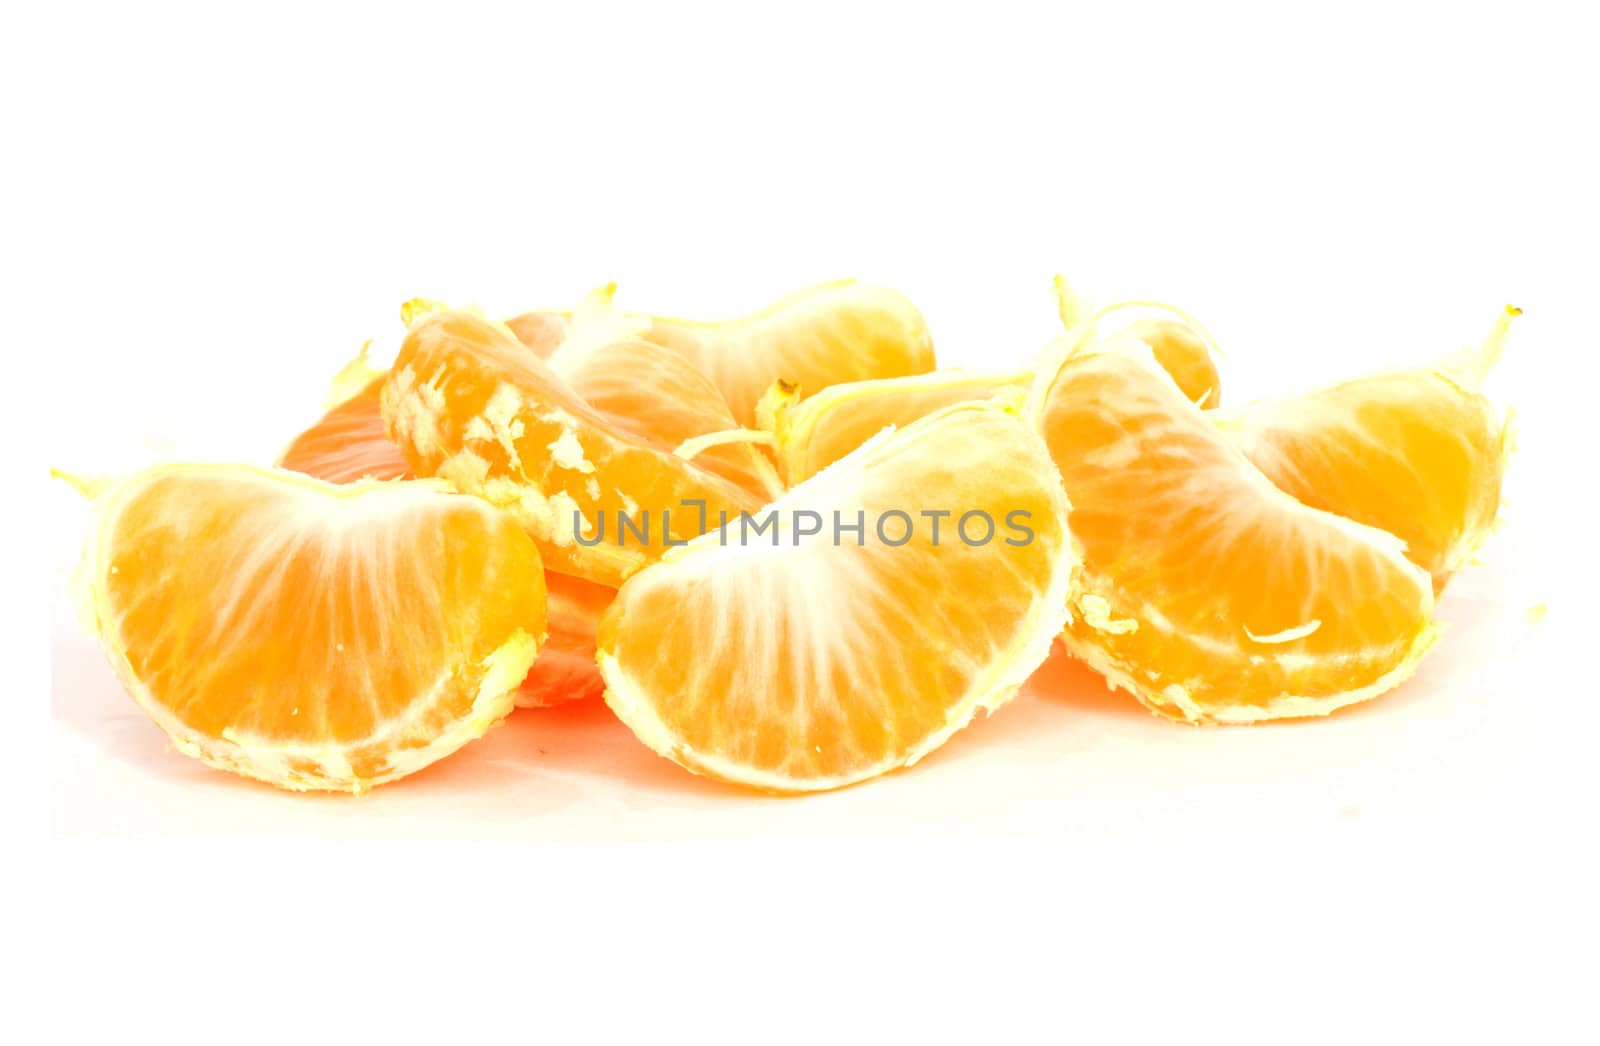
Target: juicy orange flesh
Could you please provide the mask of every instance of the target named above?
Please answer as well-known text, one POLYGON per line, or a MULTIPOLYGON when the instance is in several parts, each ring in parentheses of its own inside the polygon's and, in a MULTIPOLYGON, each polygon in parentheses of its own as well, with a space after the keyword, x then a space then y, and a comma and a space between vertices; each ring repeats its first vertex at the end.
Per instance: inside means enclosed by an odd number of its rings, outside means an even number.
MULTIPOLYGON (((948 724, 953 710, 1016 641, 1025 621, 1037 619, 1042 590, 1059 566, 1065 545, 1064 504, 1041 445, 1018 440, 1021 423, 997 410, 972 407, 928 419, 932 427, 898 433, 866 459, 844 463, 848 478, 833 473, 795 489, 773 507, 783 510, 812 507, 823 514, 825 531, 794 546, 791 534, 740 548, 735 530, 721 549, 716 536, 630 580, 601 624, 600 649, 614 655, 620 673, 649 696, 652 709, 676 744, 672 758, 715 775, 717 760, 799 781, 850 778, 868 768, 896 765, 948 724), (1000 535, 980 548, 963 544, 946 518, 937 548, 921 511, 959 507, 991 513, 1000 535), (910 512, 917 526, 912 541, 898 548, 877 541, 876 519, 890 508, 910 512), (858 509, 866 513, 866 545, 858 548, 848 532, 841 547, 832 547, 831 512, 836 508, 852 523, 858 509), (1035 530, 1035 539, 1019 547, 1005 544, 1004 520, 1014 511, 1035 530), (995 446, 1009 450, 979 469, 995 446)), ((904 532, 898 518, 884 521, 891 540, 904 532)))
POLYGON ((419 476, 441 476, 459 488, 510 508, 532 535, 552 568, 613 586, 675 542, 698 535, 699 512, 681 505, 687 499, 704 500, 710 518, 758 508, 760 499, 654 443, 643 442, 594 410, 544 363, 494 325, 463 313, 438 313, 420 321, 408 334, 381 396, 390 432, 419 476), (636 520, 641 510, 651 514, 647 541, 630 531, 619 537, 618 515, 625 512, 636 520), (596 548, 575 541, 575 526, 588 539, 600 539, 599 526, 607 527, 596 548), (582 514, 581 523, 560 506, 570 506, 582 514), (660 526, 662 509, 670 511, 668 527, 660 526))
MULTIPOLYGON (((549 571, 545 576, 548 593, 548 635, 535 663, 518 690, 517 704, 542 707, 599 695, 604 688, 595 663, 595 633, 599 617, 614 596, 614 589, 549 571)), ((362 478, 410 478, 410 469, 403 455, 385 431, 378 397, 384 378, 377 379, 356 396, 338 406, 293 442, 281 465, 330 482, 347 483, 362 478)), ((574 380, 608 410, 636 409, 648 417, 672 416, 671 403, 687 398, 683 392, 708 390, 720 405, 720 395, 701 377, 701 387, 688 380, 657 387, 661 395, 652 403, 638 397, 638 382, 606 382, 605 366, 620 366, 628 360, 609 348, 594 361, 598 366, 574 380)), ((668 358, 667 369, 689 364, 657 347, 647 347, 668 358)), ((724 405, 720 415, 705 411, 720 427, 732 427, 724 405)), ((708 427, 682 437, 712 430, 708 427)))
POLYGON ((1197 705, 1263 706, 1278 697, 1337 695, 1370 685, 1404 662, 1428 627, 1432 594, 1388 538, 1303 507, 1272 488, 1151 362, 1119 353, 1085 353, 1068 358, 1049 386, 1041 425, 1073 506, 1069 526, 1084 550, 1084 591, 1107 600, 1110 620, 1138 622, 1133 631, 1113 632, 1086 619, 1081 602, 1066 635, 1070 644, 1097 654, 1139 688, 1140 695, 1171 714, 1182 706, 1166 689, 1177 685, 1197 705), (1276 636, 1320 621, 1304 638, 1268 644, 1249 638, 1276 636))
POLYGON ((787 483, 799 483, 837 461, 888 426, 903 427, 939 409, 959 402, 986 398, 1002 388, 1024 386, 1030 375, 977 375, 942 378, 937 372, 929 376, 840 383, 787 409, 789 418, 780 425, 780 442, 787 483))
POLYGON ((115 632, 135 678, 188 728, 211 738, 235 731, 271 742, 327 742, 354 747, 350 762, 357 777, 381 776, 391 751, 425 746, 449 724, 468 716, 485 672, 484 661, 520 629, 537 638, 544 631, 544 592, 537 552, 509 518, 469 499, 438 495, 397 498, 367 492, 341 502, 339 494, 261 478, 176 475, 155 479, 119 510, 105 584, 115 632), (424 698, 432 702, 402 736, 380 739, 382 730, 424 698))
MULTIPOLYGON (((587 351, 561 374, 575 393, 619 429, 667 450, 675 450, 690 438, 740 428, 718 388, 690 362, 666 348, 640 341, 620 341, 587 351)), ((775 493, 776 475, 760 450, 747 442, 708 447, 693 459, 699 466, 736 484, 763 501, 775 493)))
MULTIPOLYGON (((599 617, 612 598, 614 589, 546 571, 548 635, 517 695, 517 704, 542 707, 599 695, 603 688, 595 661, 595 631, 599 617)), ((410 478, 410 469, 398 447, 387 436, 376 393, 383 380, 378 378, 367 390, 336 408, 294 442, 282 465, 329 482, 348 483, 369 475, 378 478, 410 478)))
POLYGON ((849 284, 817 288, 797 295, 749 318, 719 324, 655 317, 643 337, 680 353, 717 383, 741 427, 754 427, 756 402, 775 381, 796 383, 807 396, 838 382, 911 375, 933 371, 935 364, 932 343, 925 322, 913 304, 902 296, 886 289, 849 284))
POLYGON ((530 672, 518 689, 517 704, 532 707, 546 707, 570 701, 598 697, 605 688, 596 663, 596 636, 599 619, 615 597, 615 589, 549 571, 546 578, 548 597, 548 635, 530 672))
POLYGON ((1436 371, 1415 371, 1359 379, 1288 400, 1250 406, 1223 426, 1253 463, 1280 488, 1302 502, 1394 533, 1406 543, 1408 557, 1431 573, 1436 590, 1441 590, 1452 572, 1462 566, 1490 531, 1497 515, 1506 456, 1507 427, 1489 400, 1436 371))
POLYGON ((331 409, 316 423, 298 436, 282 454, 278 463, 281 467, 336 483, 346 483, 365 478, 394 479, 411 478, 409 466, 399 448, 387 437, 379 401, 384 378, 379 376, 354 396, 331 409))

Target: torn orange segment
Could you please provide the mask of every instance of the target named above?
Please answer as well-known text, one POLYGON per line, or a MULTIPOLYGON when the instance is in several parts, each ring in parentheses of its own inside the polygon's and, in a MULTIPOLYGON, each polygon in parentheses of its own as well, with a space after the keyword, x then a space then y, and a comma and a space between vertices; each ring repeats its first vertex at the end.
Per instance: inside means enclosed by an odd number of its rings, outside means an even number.
POLYGON ((1024 389, 1031 379, 1031 372, 983 373, 943 370, 914 376, 838 383, 802 400, 799 388, 781 383, 773 387, 758 406, 758 423, 773 433, 780 471, 786 483, 799 484, 837 461, 886 427, 903 427, 939 409, 960 402, 985 399, 1004 389, 1024 389))
MULTIPOLYGON (((560 338, 529 347, 547 361, 572 390, 616 427, 691 460, 764 500, 777 495, 782 489, 773 461, 737 424, 715 384, 685 359, 665 347, 634 340, 610 341, 604 338, 578 349, 560 338), (707 445, 697 453, 684 453, 684 445, 707 445)), ((333 383, 337 392, 358 377, 366 378, 363 386, 337 404, 292 442, 278 460, 278 465, 334 482, 346 482, 362 478, 408 478, 409 466, 397 445, 388 437, 379 399, 388 372, 369 366, 364 348, 360 357, 345 366, 333 383)), ((404 311, 413 321, 448 308, 424 299, 414 299, 404 311)))
POLYGON ((675 544, 695 536, 722 512, 733 515, 760 507, 762 499, 700 466, 673 455, 673 448, 643 439, 596 411, 563 379, 500 326, 466 313, 444 312, 427 316, 410 329, 380 395, 388 430, 417 474, 443 478, 456 488, 508 509, 534 538, 550 568, 613 586, 675 544), (634 525, 625 529, 624 514, 634 525))
POLYGON ((1388 531, 1404 541, 1408 557, 1430 573, 1437 594, 1456 571, 1470 562, 1495 526, 1510 443, 1509 417, 1479 390, 1479 383, 1497 358, 1514 310, 1507 310, 1478 354, 1441 366, 1364 377, 1303 395, 1247 405, 1215 416, 1222 430, 1275 485, 1303 503, 1388 531))
POLYGON ((968 722, 979 708, 992 710, 1008 699, 1046 656, 1063 620, 1075 557, 1066 525, 1066 501, 1042 440, 1015 416, 990 403, 954 405, 877 439, 789 492, 762 515, 771 535, 731 525, 666 554, 623 585, 599 629, 599 659, 610 706, 647 746, 696 773, 774 792, 814 791, 848 785, 915 762, 968 722), (957 521, 967 513, 986 516, 995 528, 984 541, 976 518, 957 521), (947 513, 937 534, 927 513, 947 513))
POLYGON ((1404 557, 1402 543, 1388 533, 1306 506, 1279 490, 1238 452, 1157 363, 1146 342, 1132 335, 1102 340, 1088 324, 1050 350, 1033 388, 1030 409, 1058 467, 1072 507, 1070 526, 1083 551, 1083 567, 1064 639, 1067 648, 1160 715, 1197 722, 1242 722, 1322 714, 1378 695, 1406 679, 1434 638, 1433 591, 1426 574, 1404 557))
POLYGON ((182 751, 211 765, 289 789, 359 792, 421 769, 481 735, 511 709, 513 691, 533 662, 545 629, 545 591, 537 548, 509 516, 476 499, 452 495, 431 482, 371 482, 337 486, 288 472, 239 466, 181 465, 154 468, 120 481, 95 500, 96 524, 78 574, 83 612, 129 693, 182 751))

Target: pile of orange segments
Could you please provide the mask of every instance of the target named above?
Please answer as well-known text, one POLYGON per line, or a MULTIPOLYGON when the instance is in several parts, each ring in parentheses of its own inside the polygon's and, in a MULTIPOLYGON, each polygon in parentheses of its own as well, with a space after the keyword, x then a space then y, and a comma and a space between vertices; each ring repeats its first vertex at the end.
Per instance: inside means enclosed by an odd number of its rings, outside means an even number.
POLYGON ((1225 407, 1211 340, 1186 312, 1142 302, 1089 311, 1061 287, 1063 333, 1026 368, 994 373, 938 369, 924 318, 900 293, 843 282, 806 290, 742 319, 716 324, 621 312, 607 287, 572 308, 495 319, 417 299, 402 308, 408 336, 387 369, 358 360, 339 374, 332 408, 290 443, 274 467, 174 463, 90 487, 96 514, 76 582, 83 615, 130 694, 186 755, 286 789, 362 792, 450 755, 520 707, 602 699, 645 745, 692 772, 770 792, 837 789, 916 762, 973 719, 1008 702, 1056 641, 1154 713, 1184 723, 1239 723, 1326 714, 1400 685, 1435 642, 1434 602, 1495 526, 1508 447, 1507 417, 1479 391, 1516 311, 1508 309, 1483 344, 1425 369, 1365 376, 1294 399, 1225 407))

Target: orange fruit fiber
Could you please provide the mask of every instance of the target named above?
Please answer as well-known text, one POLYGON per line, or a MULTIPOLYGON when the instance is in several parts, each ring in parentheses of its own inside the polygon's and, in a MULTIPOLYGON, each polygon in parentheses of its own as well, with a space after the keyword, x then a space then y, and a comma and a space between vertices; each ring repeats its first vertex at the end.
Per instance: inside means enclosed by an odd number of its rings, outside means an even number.
POLYGON ((422 768, 479 736, 511 709, 513 691, 533 663, 546 626, 543 575, 536 547, 510 517, 479 500, 446 493, 437 483, 366 482, 337 486, 287 472, 240 466, 177 465, 137 472, 95 498, 97 524, 78 573, 83 612, 127 690, 181 751, 214 766, 287 788, 359 792, 422 768))

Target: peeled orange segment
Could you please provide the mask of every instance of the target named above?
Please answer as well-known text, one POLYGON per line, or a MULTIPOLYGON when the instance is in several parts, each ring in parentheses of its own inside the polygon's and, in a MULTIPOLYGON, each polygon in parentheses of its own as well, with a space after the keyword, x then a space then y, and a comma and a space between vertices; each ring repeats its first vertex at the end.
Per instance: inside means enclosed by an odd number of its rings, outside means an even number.
POLYGON ((839 383, 801 400, 799 389, 785 384, 775 385, 758 407, 759 423, 773 432, 781 473, 789 484, 802 482, 841 458, 888 426, 902 427, 950 404, 987 398, 1002 390, 1026 388, 1032 373, 969 373, 951 370, 906 377, 839 383))
POLYGON ((380 374, 355 395, 329 410, 319 421, 295 438, 277 461, 280 467, 336 483, 347 483, 362 479, 401 479, 410 477, 410 469, 398 446, 387 437, 378 399, 386 376, 380 374))
MULTIPOLYGON (((595 660, 595 636, 598 620, 616 590, 547 570, 545 577, 548 597, 548 636, 530 670, 516 691, 515 704, 525 707, 544 707, 598 696, 604 689, 595 660)), ((387 437, 378 397, 386 372, 381 372, 364 390, 334 408, 293 442, 279 463, 284 467, 331 482, 348 483, 364 478, 411 479, 409 466, 397 445, 387 437)), ((671 410, 670 388, 654 402, 640 405, 641 414, 654 416, 671 410)), ((668 357, 670 366, 690 368, 688 363, 656 346, 654 352, 668 357)), ((718 424, 732 425, 725 406, 718 418, 718 424)), ((719 404, 721 395, 711 391, 719 404)))
POLYGON ((1217 422, 1239 448, 1278 487, 1304 503, 1388 531, 1404 541, 1408 557, 1430 573, 1437 594, 1453 573, 1469 562, 1495 525, 1509 448, 1509 428, 1505 414, 1476 388, 1497 355, 1513 312, 1509 312, 1484 346, 1482 368, 1445 367, 1371 376, 1296 397, 1255 404, 1217 416, 1217 422))
POLYGON ((678 352, 711 378, 723 394, 740 426, 750 428, 756 424, 756 405, 769 386, 780 380, 796 385, 807 395, 840 382, 924 373, 935 369, 934 351, 926 323, 914 304, 893 290, 841 282, 806 289, 750 316, 720 323, 653 317, 641 337, 678 352))
POLYGON ((1065 524, 1066 502, 1042 441, 1019 420, 994 404, 957 404, 872 441, 825 472, 791 490, 758 519, 771 528, 759 535, 737 523, 676 549, 626 582, 600 624, 599 660, 610 706, 647 746, 696 773, 767 790, 793 793, 841 787, 914 762, 967 723, 979 708, 994 710, 1043 661, 1064 619, 1075 553, 1065 524), (995 524, 985 535, 980 514, 995 524), (847 528, 860 522, 860 540, 847 528))
POLYGON ((545 574, 548 598, 548 636, 532 668, 516 692, 515 702, 518 707, 547 707, 600 696, 605 689, 596 660, 596 633, 600 618, 615 596, 617 590, 554 572, 545 574))
POLYGON ((1175 319, 1147 319, 1135 321, 1127 328, 1128 332, 1149 346, 1157 363, 1173 380, 1187 399, 1200 408, 1215 408, 1221 404, 1221 379, 1207 343, 1187 324, 1175 319))
POLYGON ((558 375, 499 326, 466 313, 442 312, 424 317, 410 330, 380 396, 389 431, 418 475, 442 477, 457 489, 509 509, 534 538, 550 568, 614 586, 673 544, 697 536, 706 521, 760 507, 761 499, 661 446, 623 430, 589 405, 558 375), (632 530, 622 526, 623 513, 632 521, 632 530), (684 502, 704 502, 704 519, 699 508, 684 502))
POLYGON ((1161 715, 1192 721, 1237 722, 1316 715, 1377 696, 1408 676, 1433 639, 1433 593, 1426 574, 1405 558, 1401 541, 1386 533, 1303 505, 1274 487, 1185 396, 1140 341, 1096 341, 1091 326, 1066 339, 1040 371, 1029 406, 1060 471, 1070 502, 1072 535, 1082 544, 1083 566, 1064 640, 1070 650, 1161 715))
MULTIPOLYGON (((632 340, 601 345, 576 357, 559 372, 575 393, 620 430, 674 451, 690 440, 740 428, 718 388, 692 364, 663 346, 632 340)), ((760 448, 748 442, 733 442, 709 447, 692 459, 697 465, 741 487, 763 502, 782 492, 776 468, 760 448)))
POLYGON ((1498 511, 1508 449, 1506 420, 1490 401, 1439 373, 1423 371, 1361 379, 1275 403, 1254 405, 1221 423, 1228 435, 1275 485, 1306 504, 1389 531, 1403 540, 1408 556, 1430 573, 1436 591, 1442 591, 1450 576, 1467 563, 1491 531, 1498 511))
POLYGON ((753 432, 742 434, 719 388, 691 362, 669 349, 637 338, 650 324, 649 318, 620 313, 613 305, 615 283, 593 290, 571 314, 531 313, 515 318, 513 331, 584 401, 620 430, 696 461, 698 465, 737 484, 764 501, 782 492, 777 472, 767 454, 752 443, 753 432), (710 442, 700 454, 687 454, 681 448, 710 442))
POLYGON ((293 790, 322 789, 356 793, 416 771, 481 735, 512 708, 512 692, 532 664, 545 629, 545 594, 540 561, 533 543, 509 516, 476 499, 451 495, 432 483, 361 483, 339 487, 278 470, 197 465, 160 467, 126 478, 96 498, 97 524, 79 573, 85 615, 128 691, 182 751, 214 766, 293 790))
POLYGON ((1159 364, 1171 377, 1188 399, 1199 407, 1210 409, 1220 406, 1222 385, 1209 337, 1194 318, 1181 310, 1163 303, 1143 301, 1125 302, 1094 312, 1060 275, 1054 279, 1060 321, 1069 332, 1081 325, 1092 325, 1101 339, 1126 336, 1146 344, 1159 364))

